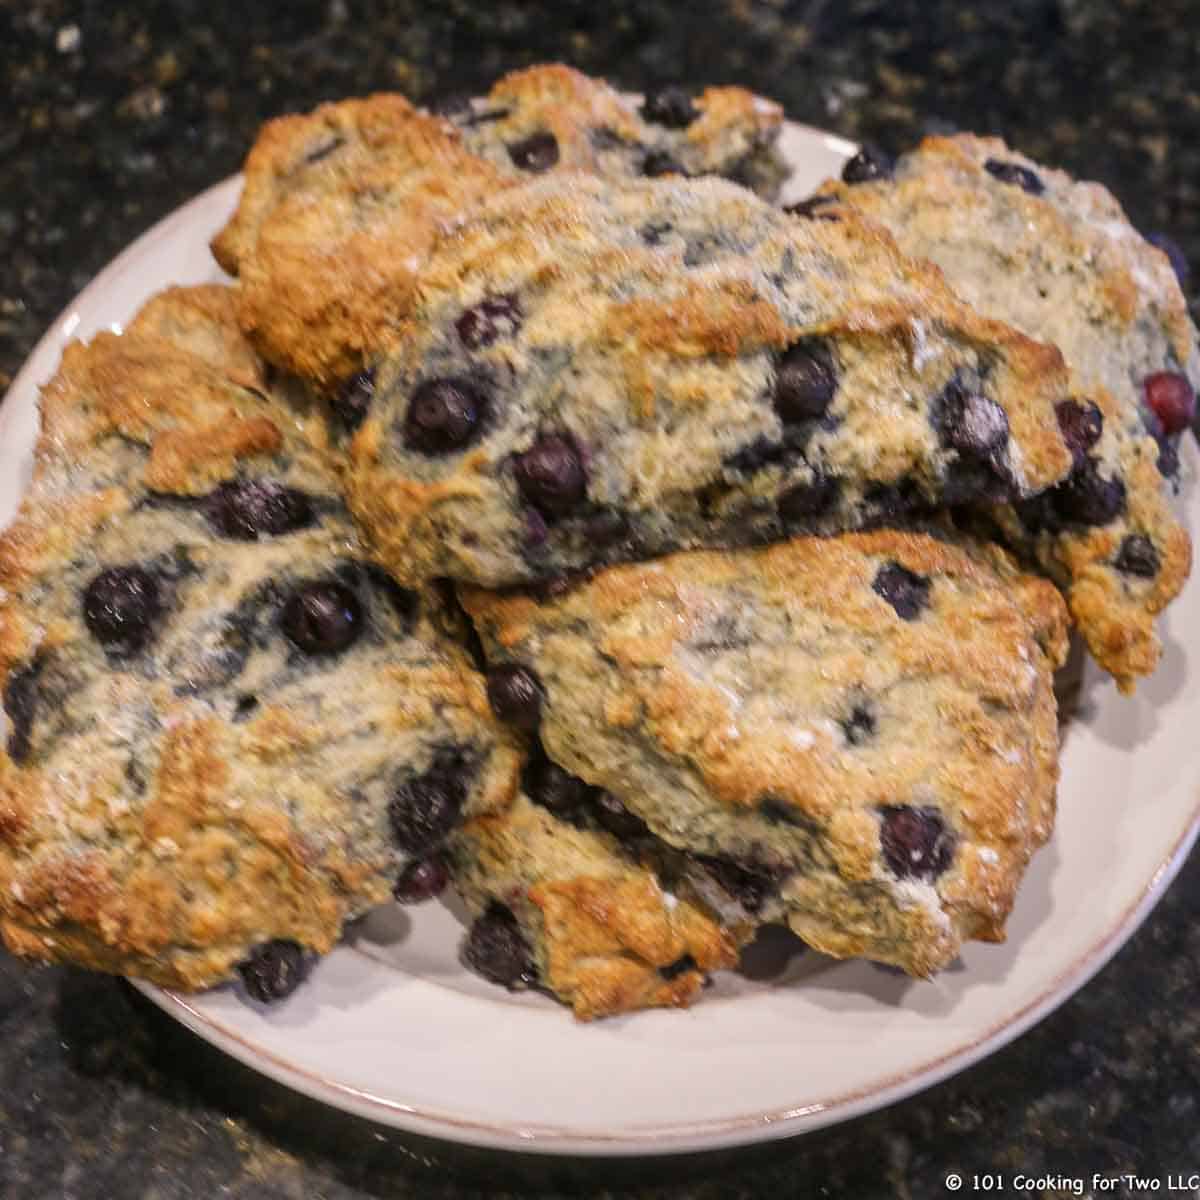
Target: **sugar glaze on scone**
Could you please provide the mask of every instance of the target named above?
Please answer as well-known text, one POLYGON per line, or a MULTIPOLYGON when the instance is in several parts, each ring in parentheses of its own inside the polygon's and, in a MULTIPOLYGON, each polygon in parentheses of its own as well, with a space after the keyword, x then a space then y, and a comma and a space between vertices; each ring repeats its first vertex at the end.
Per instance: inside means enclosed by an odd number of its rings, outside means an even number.
POLYGON ((937 271, 900 255, 886 232, 866 221, 798 222, 730 183, 713 179, 616 183, 585 175, 558 174, 503 192, 439 245, 423 271, 418 307, 391 355, 380 361, 350 449, 347 499, 382 560, 405 581, 444 576, 496 586, 559 575, 600 562, 647 558, 675 548, 771 540, 797 530, 827 531, 898 519, 915 508, 1030 496, 1063 478, 1071 462, 1054 410, 1069 392, 1059 353, 969 309, 946 289, 937 271))
POLYGON ((173 290, 152 301, 121 337, 101 332, 87 345, 68 346, 60 372, 43 392, 43 424, 31 490, 14 524, 0 538, 0 676, 7 727, 0 757, 0 932, 9 948, 28 957, 72 962, 190 989, 218 982, 263 945, 327 952, 347 919, 386 898, 407 859, 427 853, 458 818, 510 802, 520 761, 517 743, 490 717, 482 680, 451 636, 435 594, 403 590, 365 557, 336 491, 334 472, 304 436, 305 415, 271 396, 262 367, 238 333, 227 288, 173 290))
MULTIPOLYGON (((874 172, 848 172, 853 182, 826 185, 823 192, 886 224, 904 251, 936 262, 955 291, 985 315, 996 317, 1059 347, 1075 376, 1080 400, 1059 410, 1077 464, 1070 480, 1042 498, 998 513, 1008 541, 1032 551, 1064 586, 1072 613, 1096 659, 1126 691, 1155 668, 1161 651, 1153 620, 1180 591, 1191 567, 1190 539, 1168 504, 1169 487, 1180 468, 1175 446, 1200 382, 1200 352, 1183 296, 1168 257, 1133 230, 1116 199, 1100 184, 1078 181, 1016 153, 998 139, 964 136, 929 138, 893 166, 882 162, 874 172)), ((834 208, 819 204, 812 215, 835 218, 834 208)))
POLYGON ((452 834, 447 847, 454 883, 475 918, 463 946, 464 963, 488 979, 512 988, 539 986, 549 990, 584 1020, 653 1007, 685 1007, 696 999, 708 972, 736 965, 738 949, 754 927, 746 920, 727 928, 696 895, 679 895, 665 887, 654 871, 604 828, 560 818, 522 793, 510 808, 470 820, 452 834))
POLYGON ((281 117, 265 124, 245 163, 245 186, 236 214, 212 244, 223 268, 239 277, 239 315, 247 332, 268 360, 326 387, 343 387, 365 363, 386 351, 406 314, 423 258, 438 233, 454 224, 480 200, 528 175, 561 168, 598 171, 620 177, 669 172, 733 174, 771 193, 784 172, 770 149, 783 121, 779 106, 737 88, 709 88, 696 97, 674 96, 673 103, 648 102, 649 120, 607 85, 562 65, 546 65, 507 75, 481 100, 463 104, 444 118, 419 110, 399 95, 383 94, 322 105, 309 114, 281 117))
POLYGON ((489 662, 489 694, 497 712, 527 728, 536 726, 549 759, 618 800, 664 842, 691 855, 717 857, 716 879, 741 873, 732 898, 706 897, 727 920, 786 921, 810 944, 836 957, 867 956, 924 977, 953 960, 965 938, 999 940, 1028 858, 1052 831, 1057 773, 1057 726, 1051 676, 1066 654, 1066 610, 1052 584, 1014 571, 1000 556, 915 534, 885 532, 802 539, 755 551, 679 554, 655 563, 612 567, 551 601, 465 589, 464 602, 481 632, 489 662))

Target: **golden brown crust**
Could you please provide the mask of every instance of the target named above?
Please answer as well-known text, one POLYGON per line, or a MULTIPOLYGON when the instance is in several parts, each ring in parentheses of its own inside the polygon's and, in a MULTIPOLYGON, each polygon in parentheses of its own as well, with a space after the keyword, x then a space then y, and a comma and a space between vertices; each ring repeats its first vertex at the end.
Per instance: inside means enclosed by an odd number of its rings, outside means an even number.
POLYGON ((1127 693, 1157 666, 1161 651, 1153 620, 1181 590, 1192 565, 1190 539, 1168 504, 1166 484, 1156 465, 1160 449, 1147 434, 1140 383, 1145 375, 1165 369, 1185 372, 1200 386, 1200 357, 1185 301, 1166 257, 1136 234, 1115 198, 1099 184, 1080 182, 1022 156, 997 139, 962 135, 929 138, 899 163, 893 180, 851 185, 830 182, 821 190, 886 225, 906 252, 930 258, 969 304, 1059 346, 1076 380, 1073 391, 1100 406, 1106 431, 1092 453, 1105 478, 1121 478, 1126 488, 1126 511, 1104 526, 1029 531, 1019 515, 1009 510, 999 515, 1007 535, 1020 547, 1031 543, 1043 565, 1063 584, 1070 609, 1093 655, 1127 693), (1150 539, 1159 565, 1150 579, 1119 572, 1113 561, 1128 536, 1150 539), (985 166, 988 161, 1011 163, 1035 174, 1043 190, 1032 192, 996 178, 985 166))
POLYGON ((481 631, 490 660, 525 663, 538 674, 546 691, 540 735, 548 753, 574 774, 615 794, 662 838, 682 849, 758 862, 782 878, 778 911, 806 938, 830 954, 867 954, 924 975, 951 960, 966 937, 998 937, 1029 856, 1051 833, 1057 775, 1052 671, 1065 657, 1066 612, 1053 586, 1019 574, 999 556, 915 534, 882 532, 823 539, 799 539, 757 552, 682 554, 651 564, 611 568, 553 601, 467 590, 463 600, 481 631), (953 865, 943 875, 911 879, 896 875, 881 856, 881 813, 894 806, 933 807, 958 842, 953 865), (906 620, 881 596, 876 580, 890 563, 928 580, 928 607, 906 620))
POLYGON ((725 929, 695 901, 668 895, 650 871, 635 863, 608 834, 571 827, 520 795, 507 811, 468 822, 452 839, 455 881, 474 912, 483 912, 494 902, 502 903, 514 913, 537 961, 540 981, 585 1020, 652 1007, 685 1007, 697 997, 707 972, 733 966, 748 929, 725 929), (692 961, 673 971, 662 972, 689 957, 692 961))
POLYGON ((383 94, 321 106, 311 114, 280 118, 266 124, 248 158, 244 194, 235 217, 213 242, 214 254, 225 269, 239 276, 239 311, 244 329, 265 357, 323 385, 339 381, 359 369, 367 355, 387 348, 414 292, 415 274, 439 230, 459 220, 466 209, 505 184, 494 168, 465 149, 459 135, 445 122, 417 111, 400 96, 383 94), (336 142, 336 153, 307 164, 306 155, 336 142))
POLYGON ((665 180, 616 186, 591 176, 556 174, 496 196, 440 244, 423 271, 420 308, 376 373, 373 405, 350 446, 348 501, 380 557, 403 579, 443 575, 495 586, 556 575, 623 557, 647 557, 677 548, 777 539, 791 527, 785 497, 794 488, 827 488, 829 503, 811 514, 812 528, 833 531, 897 516, 881 510, 880 494, 909 488, 928 504, 976 499, 971 489, 1026 495, 1061 480, 1071 464, 1054 412, 1069 383, 1058 352, 965 307, 948 291, 936 269, 901 256, 887 233, 866 221, 798 223, 722 180, 665 180), (573 511, 538 527, 512 465, 545 432, 569 435, 589 464, 586 495, 573 511), (411 399, 427 380, 469 380, 487 408, 471 441, 460 452, 431 453, 405 433, 411 399), (938 429, 940 397, 960 386, 977 388, 1001 409, 1005 430, 995 466, 972 474, 938 429), (784 420, 772 398, 784 349, 807 338, 822 345, 836 364, 835 394, 819 420, 784 420), (464 313, 489 298, 502 297, 520 313, 512 328, 482 345, 465 344, 458 329, 464 313), (598 509, 617 514, 627 530, 623 542, 602 546, 587 530, 598 509))
POLYGON ((243 327, 270 361, 326 386, 342 380, 391 347, 398 326, 411 309, 418 270, 433 241, 485 197, 509 185, 521 175, 508 148, 532 134, 556 138, 555 167, 615 174, 638 173, 646 148, 667 137, 676 147, 683 169, 699 173, 732 169, 770 144, 783 121, 779 107, 736 88, 708 89, 696 102, 702 115, 683 133, 655 132, 624 99, 603 83, 562 65, 547 65, 506 75, 478 105, 485 120, 462 114, 461 125, 421 112, 398 95, 380 94, 321 106, 309 114, 279 118, 265 124, 246 161, 244 192, 232 221, 213 239, 213 252, 225 270, 240 277, 239 306, 243 327))
POLYGON ((304 419, 266 389, 264 370, 238 331, 224 289, 174 289, 152 301, 123 334, 68 347, 61 370, 44 391, 45 418, 32 488, 15 523, 0 538, 0 685, 9 719, 0 760, 0 934, 15 953, 131 974, 171 986, 194 988, 220 981, 259 942, 286 937, 318 953, 330 949, 346 919, 385 899, 403 860, 386 818, 391 789, 450 747, 460 747, 473 765, 462 796, 468 814, 511 803, 520 761, 518 746, 492 720, 482 680, 447 636, 438 601, 430 595, 405 599, 365 564, 327 462, 303 441, 304 419), (335 656, 299 654, 280 630, 280 609, 300 581, 325 577, 352 589, 370 630, 335 656), (127 655, 102 645, 85 618, 84 596, 99 572, 133 565, 152 576, 163 609, 143 647, 127 655), (212 487, 235 475, 302 491, 313 508, 311 519, 260 540, 238 540, 208 521, 212 487))

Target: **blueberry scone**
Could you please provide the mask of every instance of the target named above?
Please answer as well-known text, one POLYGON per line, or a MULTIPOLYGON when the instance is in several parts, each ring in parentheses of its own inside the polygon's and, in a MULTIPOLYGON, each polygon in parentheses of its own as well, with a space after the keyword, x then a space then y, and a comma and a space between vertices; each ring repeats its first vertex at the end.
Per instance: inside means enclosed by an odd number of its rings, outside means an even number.
POLYGON ((456 106, 446 118, 418 110, 397 94, 380 94, 321 106, 309 114, 279 118, 265 125, 245 164, 245 188, 236 214, 212 244, 219 263, 240 280, 240 315, 245 329, 268 360, 328 387, 355 390, 354 374, 387 348, 409 307, 421 263, 434 238, 483 198, 529 175, 556 168, 598 171, 623 176, 677 172, 729 174, 772 191, 782 174, 771 148, 782 122, 780 107, 737 88, 710 88, 693 97, 673 90, 650 98, 640 110, 602 83, 564 66, 549 64, 502 78, 485 99, 456 106))
POLYGON ((510 802, 521 762, 517 744, 489 713, 482 678, 450 636, 435 595, 403 589, 364 557, 325 461, 304 436, 305 417, 270 394, 261 365, 238 335, 229 291, 215 287, 173 291, 152 302, 126 332, 67 347, 59 373, 42 393, 43 425, 31 491, 14 524, 0 536, 0 669, 5 725, 0 761, 0 932, 10 949, 194 989, 227 978, 239 963, 258 996, 276 994, 293 984, 308 952, 328 951, 346 919, 388 897, 404 865, 431 852, 459 818, 510 802))
MULTIPOLYGON (((591 790, 552 764, 543 763, 537 804, 522 793, 510 808, 469 820, 451 835, 447 850, 453 881, 474 917, 461 951, 466 964, 484 977, 510 988, 541 987, 571 1007, 578 1018, 589 1019, 653 1007, 683 1007, 695 1000, 709 971, 735 966, 739 948, 754 926, 744 919, 726 926, 687 883, 668 888, 649 860, 651 851, 614 836, 593 815, 605 810, 583 799, 591 790)), ((615 803, 616 819, 631 820, 615 803)))
POLYGON ((645 558, 675 548, 777 539, 796 530, 826 531, 895 519, 930 506, 1032 496, 1059 481, 1072 464, 1055 412, 1070 393, 1059 352, 959 304, 934 269, 901 256, 887 234, 867 221, 798 222, 726 181, 669 179, 620 184, 585 175, 558 174, 507 190, 441 243, 425 265, 417 308, 392 353, 377 364, 349 452, 348 501, 383 561, 405 582, 443 576, 495 586, 553 577, 600 562, 645 558))
POLYGON ((980 311, 1060 347, 1083 398, 1060 406, 1059 417, 1076 462, 1070 478, 1037 500, 1003 509, 999 520, 1012 544, 1031 551, 1065 588, 1072 613, 1096 659, 1129 691, 1137 677, 1152 672, 1161 654, 1153 618, 1179 593, 1191 567, 1188 535, 1170 511, 1166 494, 1179 466, 1175 445, 1194 415, 1200 363, 1195 334, 1169 256, 1139 236, 1112 195, 1099 184, 1078 181, 1017 154, 999 140, 964 136, 928 139, 894 165, 875 154, 852 159, 843 182, 829 185, 806 207, 811 217, 837 217, 833 197, 885 224, 905 252, 933 260, 956 292, 980 311))
POLYGON ((1057 773, 1057 726, 1051 676, 1066 654, 1066 609, 1051 583, 1019 573, 1000 556, 915 533, 880 531, 827 538, 803 538, 758 550, 678 554, 655 563, 613 567, 551 600, 464 589, 464 602, 481 633, 489 664, 488 691, 495 713, 522 730, 536 730, 548 759, 622 805, 659 840, 708 864, 717 881, 704 896, 726 923, 785 921, 809 944, 835 957, 866 956, 923 977, 952 961, 965 939, 999 940, 1026 862, 1052 831, 1057 773))

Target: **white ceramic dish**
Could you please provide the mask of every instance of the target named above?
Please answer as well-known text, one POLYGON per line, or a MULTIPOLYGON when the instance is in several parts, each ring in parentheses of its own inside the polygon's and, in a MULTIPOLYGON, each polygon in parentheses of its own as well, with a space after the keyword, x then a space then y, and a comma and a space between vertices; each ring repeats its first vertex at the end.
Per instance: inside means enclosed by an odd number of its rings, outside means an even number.
MULTIPOLYGON (((1066 730, 1058 832, 1031 867, 1002 946, 971 945, 957 965, 932 982, 915 982, 870 966, 802 955, 772 984, 722 977, 692 1011, 645 1013, 584 1026, 541 995, 512 996, 471 976, 456 962, 459 920, 442 905, 382 910, 366 920, 289 1001, 273 1012, 251 1006, 229 987, 192 997, 142 988, 160 1007, 233 1056, 305 1094, 382 1123, 428 1135, 493 1147, 552 1153, 643 1154, 724 1147, 802 1133, 899 1100, 974 1063, 1029 1028, 1085 983, 1135 930, 1172 880, 1200 827, 1200 665, 1200 579, 1194 579, 1163 623, 1166 662, 1135 699, 1123 699, 1093 667, 1085 671, 1081 714, 1066 730)), ((0 409, 0 524, 10 519, 25 483, 36 422, 36 388, 53 374, 64 342, 125 321, 149 295, 168 284, 218 279, 206 245, 235 204, 239 182, 232 178, 198 197, 135 242, 82 293, 40 342, 0 409)), ((854 147, 821 131, 790 125, 783 144, 797 171, 791 189, 797 197, 838 168, 854 147)), ((1196 490, 1185 498, 1194 531, 1200 528, 1196 490)), ((1183 454, 1194 475, 1196 449, 1190 438, 1183 454)))

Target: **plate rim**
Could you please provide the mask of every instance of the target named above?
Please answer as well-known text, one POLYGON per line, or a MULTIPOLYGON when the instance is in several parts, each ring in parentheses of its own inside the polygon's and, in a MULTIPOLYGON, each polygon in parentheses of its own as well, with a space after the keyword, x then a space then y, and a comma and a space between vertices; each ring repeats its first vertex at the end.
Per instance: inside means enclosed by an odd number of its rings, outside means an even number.
MULTIPOLYGON (((1182 829, 1143 887, 1104 934, 1081 951, 1035 998, 962 1044, 916 1066, 856 1088, 801 1105, 709 1119, 585 1131, 544 1123, 486 1120, 390 1099, 284 1060, 194 1006, 186 996, 136 979, 129 982, 167 1015, 246 1066, 311 1099, 399 1131, 496 1150, 544 1155, 662 1156, 728 1148, 794 1137, 890 1106, 938 1084, 991 1055, 1033 1027, 1093 979, 1138 930, 1177 875, 1200 836, 1200 788, 1182 829)), ((36 392, 44 381, 35 377, 35 363, 73 334, 75 309, 95 301, 111 282, 156 243, 190 224, 197 213, 240 187, 241 174, 219 180, 161 218, 126 246, 61 311, 27 355, 0 402, 0 441, 6 436, 13 409, 5 402, 26 387, 36 392)), ((822 140, 826 147, 849 157, 857 146, 829 131, 787 120, 785 129, 822 140)))
POLYGON ((398 1130, 499 1150, 549 1155, 630 1156, 665 1156, 728 1148, 795 1137, 891 1106, 951 1078, 1003 1048, 1044 1019, 1090 982, 1141 927, 1179 872, 1200 835, 1200 791, 1191 814, 1168 854, 1162 859, 1139 896, 1127 906, 1114 926, 1058 973, 1040 995, 972 1040, 938 1057, 876 1083, 803 1105, 717 1119, 586 1132, 544 1124, 486 1121, 395 1101, 298 1067, 257 1046, 192 1005, 184 995, 138 980, 128 981, 167 1014, 235 1059, 307 1097, 398 1130))

